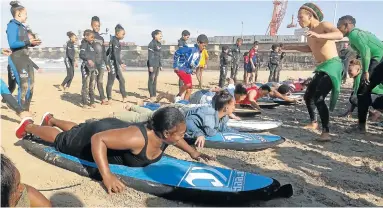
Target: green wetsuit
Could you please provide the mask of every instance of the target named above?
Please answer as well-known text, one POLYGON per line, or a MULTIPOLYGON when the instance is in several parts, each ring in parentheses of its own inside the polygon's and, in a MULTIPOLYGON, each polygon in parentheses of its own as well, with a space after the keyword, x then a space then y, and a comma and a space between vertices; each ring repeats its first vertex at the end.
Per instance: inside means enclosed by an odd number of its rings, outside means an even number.
POLYGON ((369 32, 361 30, 357 28, 353 28, 347 35, 349 39, 350 45, 361 57, 362 63, 362 68, 365 73, 369 70, 371 59, 374 59, 379 62, 382 59, 383 55, 383 43, 373 34, 369 32))

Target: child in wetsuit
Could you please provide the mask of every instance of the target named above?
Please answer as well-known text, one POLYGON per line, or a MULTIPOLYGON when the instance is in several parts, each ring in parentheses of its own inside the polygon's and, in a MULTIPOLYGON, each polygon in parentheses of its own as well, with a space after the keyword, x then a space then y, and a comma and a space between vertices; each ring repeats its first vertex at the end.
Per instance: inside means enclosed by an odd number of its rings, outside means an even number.
POLYGON ((95 108, 94 87, 95 89, 95 79, 98 72, 95 66, 95 53, 94 49, 92 45, 94 40, 94 32, 88 29, 84 31, 84 38, 81 43, 79 56, 83 61, 81 66, 82 82, 82 92, 81 90, 83 108, 91 108, 89 107, 95 108), (89 95, 90 102, 87 100, 89 95))
POLYGON ((227 75, 228 63, 229 65, 228 54, 229 48, 227 46, 223 46, 222 48, 222 52, 220 56, 220 74, 219 83, 219 87, 222 88, 224 87, 225 81, 227 75))
POLYGON ((72 32, 67 32, 67 37, 68 35, 69 41, 67 42, 66 51, 66 56, 64 60, 67 72, 67 75, 60 86, 63 91, 70 87, 72 81, 74 76, 74 68, 77 68, 77 63, 75 59, 75 50, 74 45, 76 44, 77 40, 77 36, 72 32))
POLYGON ((119 88, 123 99, 122 102, 125 103, 128 101, 126 100, 127 94, 125 88, 125 80, 122 73, 122 70, 126 68, 126 65, 122 62, 121 57, 121 46, 119 41, 123 39, 125 35, 125 31, 123 27, 119 24, 115 27, 115 36, 111 37, 109 48, 107 52, 107 54, 110 66, 110 70, 108 74, 108 79, 106 89, 106 91, 109 104, 112 100, 112 88, 116 77, 119 82, 119 88))
POLYGON ((272 46, 272 50, 270 53, 268 67, 270 71, 270 74, 268 80, 270 82, 277 82, 277 73, 279 65, 280 58, 278 53, 279 51, 279 45, 273 44, 272 46))

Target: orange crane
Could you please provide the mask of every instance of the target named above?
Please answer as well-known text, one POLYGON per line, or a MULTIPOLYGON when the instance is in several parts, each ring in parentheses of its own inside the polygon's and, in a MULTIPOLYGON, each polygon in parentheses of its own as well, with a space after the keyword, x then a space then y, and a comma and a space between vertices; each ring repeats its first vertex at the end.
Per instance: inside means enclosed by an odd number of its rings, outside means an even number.
POLYGON ((282 22, 286 12, 288 0, 273 0, 274 7, 271 21, 270 22, 268 28, 265 35, 276 36, 278 32, 278 30, 282 22))

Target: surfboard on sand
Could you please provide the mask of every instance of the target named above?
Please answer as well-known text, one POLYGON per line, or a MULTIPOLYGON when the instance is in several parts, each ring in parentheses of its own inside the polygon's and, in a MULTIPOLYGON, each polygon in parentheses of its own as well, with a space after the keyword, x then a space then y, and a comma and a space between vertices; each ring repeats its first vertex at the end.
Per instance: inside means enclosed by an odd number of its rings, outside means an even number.
MULTIPOLYGON (((257 100, 257 103, 261 109, 262 108, 271 109, 276 107, 280 105, 276 103, 275 103, 272 101, 262 101, 258 102, 257 100)), ((249 105, 245 105, 241 104, 240 106, 243 108, 251 109, 253 108, 249 105)))
MULTIPOLYGON (((242 151, 257 151, 273 147, 284 142, 285 142, 285 138, 277 135, 259 134, 253 133, 231 132, 221 132, 212 137, 205 137, 205 148, 222 149, 226 149, 242 151)), ((188 140, 189 143, 193 143, 196 141, 192 140, 192 141, 188 140)))
POLYGON ((234 128, 235 130, 248 132, 259 131, 264 131, 273 129, 281 126, 282 124, 282 122, 276 121, 262 121, 242 120, 238 121, 236 120, 230 119, 227 125, 231 128, 234 128))
MULTIPOLYGON (((140 191, 172 200, 176 200, 200 204, 225 205, 231 204, 232 205, 247 204, 255 200, 268 200, 279 197, 291 197, 293 193, 292 185, 288 184, 283 186, 275 179, 252 173, 237 170, 215 167, 200 163, 181 160, 167 156, 163 156, 163 158, 158 162, 145 167, 136 168, 119 165, 110 164, 110 168, 111 172, 120 178, 127 186, 140 191)), ((31 154, 44 161, 54 165, 93 179, 100 180, 101 178, 96 165, 94 162, 86 161, 57 151, 52 147, 39 142, 39 139, 32 137, 24 138, 22 146, 31 154)))
POLYGON ((260 111, 252 109, 246 108, 236 108, 234 112, 234 114, 240 117, 251 117, 256 115, 260 115, 261 113, 260 111))

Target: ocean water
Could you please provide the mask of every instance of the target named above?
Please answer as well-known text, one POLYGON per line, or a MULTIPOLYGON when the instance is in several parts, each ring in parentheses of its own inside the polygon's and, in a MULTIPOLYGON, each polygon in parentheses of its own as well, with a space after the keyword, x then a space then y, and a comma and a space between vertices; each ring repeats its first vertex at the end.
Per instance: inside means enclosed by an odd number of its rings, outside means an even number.
MULTIPOLYGON (((37 65, 45 72, 66 72, 66 68, 65 66, 64 59, 45 59, 35 58, 31 58, 35 63, 37 65)), ((1 73, 5 73, 7 72, 8 58, 7 56, 1 55, 0 56, 0 71, 1 73)), ((127 71, 143 71, 148 69, 144 67, 131 67, 127 66, 127 71)), ((82 65, 79 61, 78 66, 82 65)))

